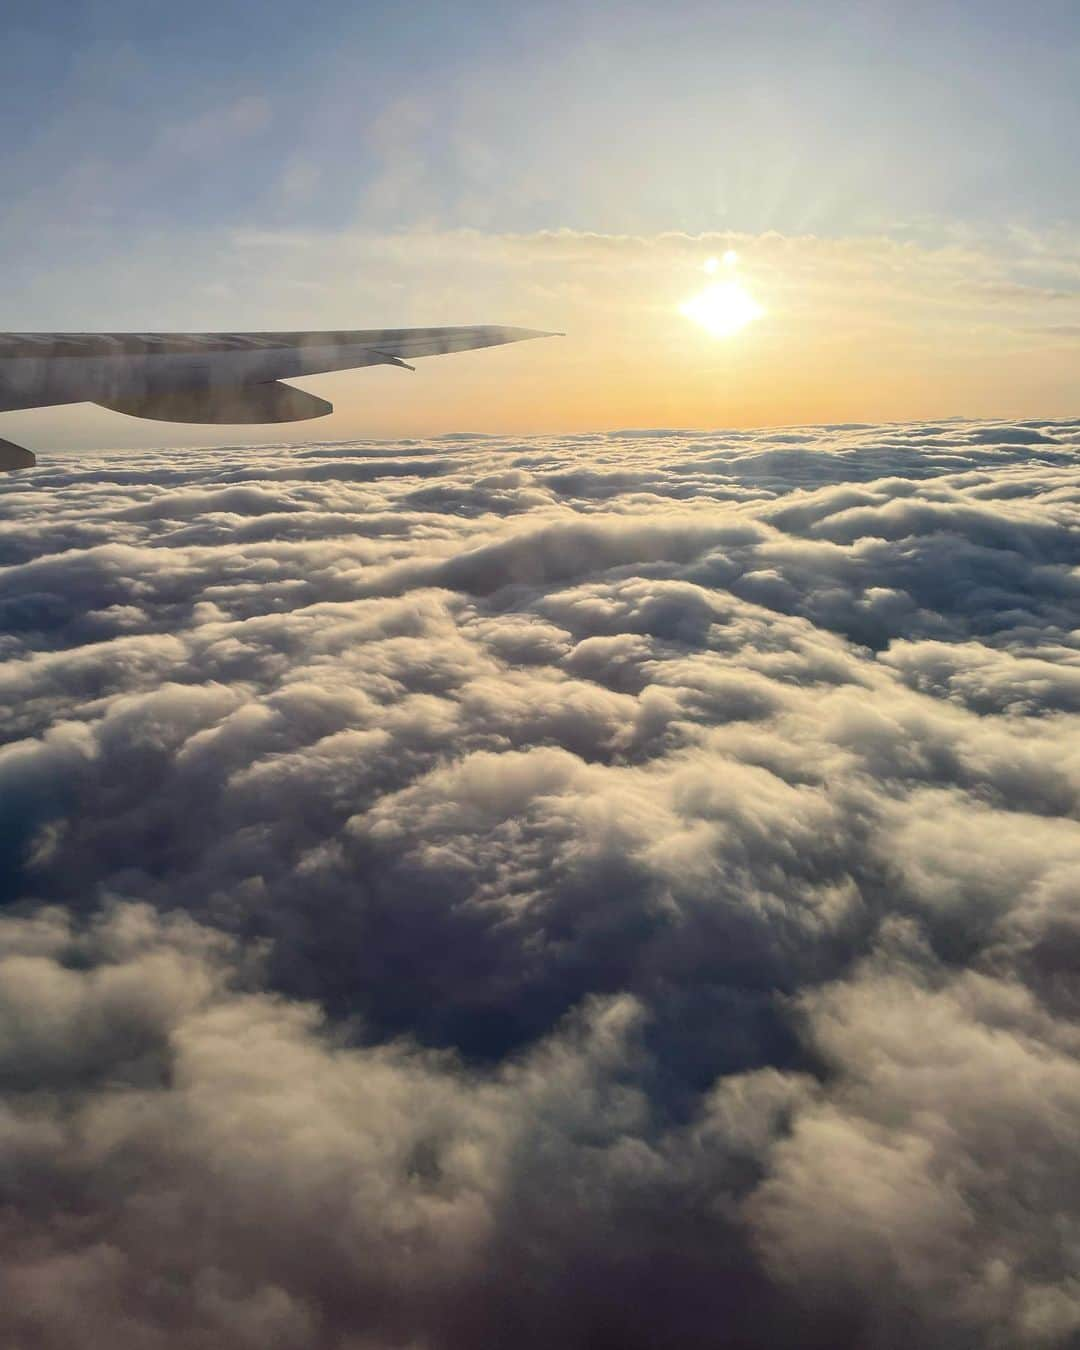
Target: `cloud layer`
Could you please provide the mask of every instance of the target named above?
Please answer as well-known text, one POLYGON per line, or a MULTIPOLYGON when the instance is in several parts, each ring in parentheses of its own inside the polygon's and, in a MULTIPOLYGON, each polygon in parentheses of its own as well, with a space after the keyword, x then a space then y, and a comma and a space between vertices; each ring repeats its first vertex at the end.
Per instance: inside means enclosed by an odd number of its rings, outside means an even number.
POLYGON ((0 1325, 6 1344, 56 1350, 78 1341, 122 1350, 531 1347, 1068 1347, 1080 1334, 1080 1192, 1074 1184, 1080 1093, 1075 883, 1080 861, 1080 423, 954 423, 726 433, 649 432, 512 441, 491 438, 60 458, 8 483, 0 503, 0 701, 3 711, 0 960, 0 1232, 6 1259, 0 1325))

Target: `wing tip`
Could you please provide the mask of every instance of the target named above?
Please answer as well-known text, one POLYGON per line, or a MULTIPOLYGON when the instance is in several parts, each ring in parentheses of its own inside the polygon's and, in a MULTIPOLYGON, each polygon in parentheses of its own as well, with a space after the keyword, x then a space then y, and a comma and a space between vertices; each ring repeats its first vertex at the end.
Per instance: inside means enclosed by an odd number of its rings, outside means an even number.
POLYGON ((546 330, 537 330, 528 328, 502 327, 499 331, 507 335, 505 340, 511 342, 537 339, 551 337, 563 337, 567 335, 564 331, 546 330))

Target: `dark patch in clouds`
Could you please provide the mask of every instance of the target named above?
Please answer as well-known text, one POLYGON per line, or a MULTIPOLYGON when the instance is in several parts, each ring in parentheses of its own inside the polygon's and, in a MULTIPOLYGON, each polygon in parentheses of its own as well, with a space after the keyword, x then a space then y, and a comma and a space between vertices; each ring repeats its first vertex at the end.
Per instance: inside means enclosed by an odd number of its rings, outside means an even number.
POLYGON ((5 485, 0 507, 2 888, 0 928, 0 1230, 5 1258, 0 1340, 27 1350, 93 1342, 124 1350, 542 1347, 1068 1347, 1080 1337, 1080 1191, 1074 1181, 1080 1132, 1080 922, 1080 486, 1077 423, 956 424, 409 443, 404 453, 370 445, 54 458, 5 485))

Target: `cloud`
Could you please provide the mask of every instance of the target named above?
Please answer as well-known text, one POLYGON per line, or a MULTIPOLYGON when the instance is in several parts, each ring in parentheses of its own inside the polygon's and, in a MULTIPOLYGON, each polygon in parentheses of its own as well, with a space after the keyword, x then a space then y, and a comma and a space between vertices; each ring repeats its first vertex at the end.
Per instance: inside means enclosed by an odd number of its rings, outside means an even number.
POLYGON ((1074 879, 1080 855, 1076 423, 956 423, 449 441, 42 458, 0 497, 3 913, 0 923, 2 1336, 13 1344, 66 1346, 88 1322, 119 1350, 509 1345, 751 1347, 1068 1346, 1080 1331, 1073 1260, 1080 1206, 1070 1181, 1077 1109, 1074 879))
POLYGON ((155 151, 165 156, 197 156, 201 158, 214 154, 219 154, 232 143, 246 141, 266 129, 272 120, 272 106, 266 97, 249 95, 238 98, 225 106, 212 109, 186 121, 164 126, 158 135, 155 151))

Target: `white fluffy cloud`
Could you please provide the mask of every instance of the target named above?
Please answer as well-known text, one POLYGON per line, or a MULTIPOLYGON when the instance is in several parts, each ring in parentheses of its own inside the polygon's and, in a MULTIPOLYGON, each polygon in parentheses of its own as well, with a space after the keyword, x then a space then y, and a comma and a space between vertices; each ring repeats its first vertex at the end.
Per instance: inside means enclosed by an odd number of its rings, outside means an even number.
POLYGON ((51 1350, 92 1335, 122 1350, 520 1346, 1070 1346, 1080 1334, 1080 1197, 1071 1181, 1080 1107, 1075 880, 1080 862, 1080 516, 1075 423, 955 424, 430 442, 47 459, 0 498, 2 889, 0 929, 0 1221, 7 1287, 0 1324, 10 1344, 51 1350))

